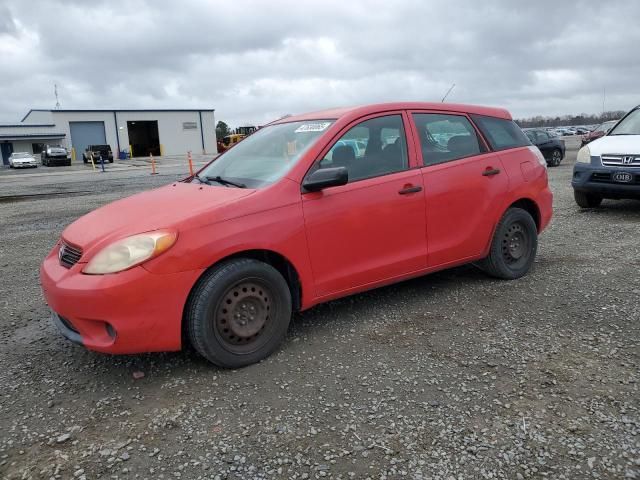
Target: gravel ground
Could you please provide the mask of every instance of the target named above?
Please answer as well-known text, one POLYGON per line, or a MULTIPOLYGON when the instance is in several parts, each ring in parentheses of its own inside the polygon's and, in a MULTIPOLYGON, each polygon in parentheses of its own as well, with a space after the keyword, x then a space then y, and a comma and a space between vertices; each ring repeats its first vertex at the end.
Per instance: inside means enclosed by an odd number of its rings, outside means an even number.
POLYGON ((50 478, 244 479, 249 478, 420 479, 521 478, 640 478, 639 309, 640 287, 639 201, 605 202, 602 209, 580 211, 573 201, 569 182, 575 150, 562 165, 549 171, 555 198, 555 218, 540 239, 539 254, 532 273, 512 283, 490 279, 472 267, 462 267, 322 305, 295 317, 283 347, 266 361, 237 371, 217 370, 191 352, 112 357, 89 352, 64 340, 51 325, 38 283, 38 265, 68 223, 99 205, 179 177, 169 169, 154 178, 144 171, 86 177, 39 179, 35 188, 28 176, 0 177, 0 194, 37 193, 46 195, 0 201, 0 477, 9 479, 50 478))

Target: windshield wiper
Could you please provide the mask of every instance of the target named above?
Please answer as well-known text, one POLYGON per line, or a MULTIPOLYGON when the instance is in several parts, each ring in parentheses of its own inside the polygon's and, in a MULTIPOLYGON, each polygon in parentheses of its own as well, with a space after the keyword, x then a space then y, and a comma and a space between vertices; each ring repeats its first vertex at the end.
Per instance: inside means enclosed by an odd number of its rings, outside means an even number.
POLYGON ((193 178, 197 179, 200 183, 207 184, 209 184, 208 180, 199 176, 197 172, 196 174, 193 175, 193 178))
POLYGON ((222 177, 218 175, 219 176, 212 176, 214 177, 206 176, 205 178, 210 181, 214 181, 223 185, 228 186, 233 186, 239 188, 246 188, 246 185, 241 183, 231 181, 222 177))
POLYGON ((612 133, 614 134, 610 134, 610 136, 616 136, 633 135, 638 135, 640 134, 630 133, 612 133))

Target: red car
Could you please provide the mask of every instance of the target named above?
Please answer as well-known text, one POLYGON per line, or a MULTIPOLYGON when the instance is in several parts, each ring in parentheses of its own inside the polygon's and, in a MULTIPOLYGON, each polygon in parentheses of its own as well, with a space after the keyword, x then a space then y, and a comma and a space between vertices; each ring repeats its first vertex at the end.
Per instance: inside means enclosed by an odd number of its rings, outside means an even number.
POLYGON ((47 303, 62 334, 92 350, 119 354, 180 349, 187 340, 209 361, 224 367, 238 367, 256 362, 272 353, 284 338, 293 311, 301 311, 323 302, 473 261, 490 275, 510 280, 526 275, 534 260, 538 236, 552 217, 552 195, 548 187, 545 160, 503 109, 436 103, 392 103, 317 112, 286 118, 268 125, 213 161, 193 177, 104 206, 71 223, 41 266, 41 281, 47 303))
POLYGON ((592 130, 581 137, 581 142, 582 146, 583 146, 605 135, 619 120, 613 120, 611 121, 607 121, 601 124, 592 130))

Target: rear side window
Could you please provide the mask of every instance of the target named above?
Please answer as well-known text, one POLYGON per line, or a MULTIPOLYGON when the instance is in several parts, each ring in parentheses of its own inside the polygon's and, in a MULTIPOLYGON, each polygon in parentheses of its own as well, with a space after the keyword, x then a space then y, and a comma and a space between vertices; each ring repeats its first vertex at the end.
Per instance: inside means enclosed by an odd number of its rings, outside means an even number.
POLYGON ((495 150, 501 150, 531 145, 531 143, 527 137, 517 125, 513 121, 498 118, 479 115, 470 115, 491 146, 495 150))
POLYGON ((463 116, 447 114, 430 114, 412 114, 413 119, 419 134, 424 165, 428 166, 480 154, 482 150, 482 146, 471 123, 463 116))

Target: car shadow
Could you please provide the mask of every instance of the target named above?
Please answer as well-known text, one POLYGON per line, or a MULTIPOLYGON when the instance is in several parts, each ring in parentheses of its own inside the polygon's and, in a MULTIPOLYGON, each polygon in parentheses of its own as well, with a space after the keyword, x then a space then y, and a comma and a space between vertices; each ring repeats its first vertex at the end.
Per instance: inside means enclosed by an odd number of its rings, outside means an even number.
POLYGON ((617 214, 625 215, 629 213, 634 214, 640 213, 640 200, 633 199, 617 200, 613 200, 605 199, 599 207, 593 208, 578 208, 577 212, 582 215, 591 215, 595 214, 602 215, 619 215, 617 214))
MULTIPOLYGON (((483 282, 503 282, 491 278, 472 265, 465 265, 378 288, 321 304, 303 312, 294 314, 286 337, 279 349, 274 354, 287 349, 297 337, 306 336, 325 335, 326 331, 351 323, 356 319, 374 316, 387 305, 392 305, 396 308, 409 302, 423 301, 455 286, 457 289, 483 282)), ((152 389, 176 377, 209 375, 213 374, 222 375, 236 371, 220 368, 210 363, 189 346, 178 352, 150 353, 131 355, 104 355, 89 351, 77 346, 68 346, 79 350, 72 361, 79 365, 89 363, 94 364, 102 379, 115 383, 142 382, 152 389), (143 379, 135 379, 140 373, 145 374, 143 379)), ((240 370, 262 368, 259 363, 240 370)))

